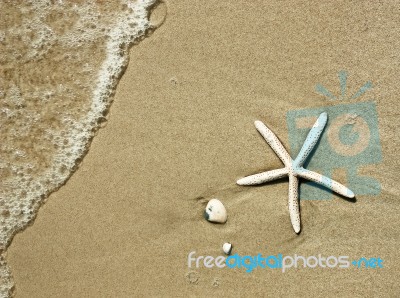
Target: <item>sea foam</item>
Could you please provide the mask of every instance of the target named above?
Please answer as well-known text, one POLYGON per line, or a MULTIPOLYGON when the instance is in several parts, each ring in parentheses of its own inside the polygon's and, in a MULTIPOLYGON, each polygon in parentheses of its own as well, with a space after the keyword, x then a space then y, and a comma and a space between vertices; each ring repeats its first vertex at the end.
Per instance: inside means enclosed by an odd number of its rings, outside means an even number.
POLYGON ((58 0, 10 1, 0 0, 0 181, 0 219, 1 223, 0 238, 0 297, 12 296, 14 285, 4 255, 14 235, 32 223, 39 208, 49 195, 63 184, 78 166, 86 151, 93 136, 104 121, 117 83, 128 62, 128 47, 143 38, 152 28, 149 19, 149 12, 157 0, 115 1, 68 1, 58 0))

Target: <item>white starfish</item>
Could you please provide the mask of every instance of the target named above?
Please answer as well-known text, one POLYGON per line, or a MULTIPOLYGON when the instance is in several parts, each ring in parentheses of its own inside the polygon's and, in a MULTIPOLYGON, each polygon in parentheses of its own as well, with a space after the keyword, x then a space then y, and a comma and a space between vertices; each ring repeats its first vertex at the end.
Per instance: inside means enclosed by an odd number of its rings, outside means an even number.
POLYGON ((319 138, 327 122, 327 113, 323 112, 319 117, 310 131, 299 153, 295 160, 293 160, 274 133, 260 121, 255 121, 256 128, 270 146, 281 160, 285 167, 281 169, 273 170, 245 177, 237 181, 237 185, 255 185, 274 180, 287 176, 289 177, 289 194, 288 205, 291 221, 293 228, 296 233, 300 233, 300 215, 298 197, 298 178, 301 177, 313 181, 326 187, 345 197, 354 198, 354 193, 349 189, 343 185, 327 177, 312 171, 303 168, 303 164, 313 149, 319 138))

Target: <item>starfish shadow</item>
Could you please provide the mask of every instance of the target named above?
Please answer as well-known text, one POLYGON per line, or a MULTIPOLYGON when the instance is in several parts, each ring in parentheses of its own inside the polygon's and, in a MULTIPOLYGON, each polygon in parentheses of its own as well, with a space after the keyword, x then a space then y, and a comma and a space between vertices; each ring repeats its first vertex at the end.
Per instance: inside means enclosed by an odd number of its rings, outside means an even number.
MULTIPOLYGON (((319 189, 318 190, 320 191, 331 194, 331 195, 339 197, 339 198, 351 203, 356 203, 357 201, 356 197, 352 198, 349 198, 344 196, 337 193, 335 193, 323 186, 314 182, 312 182, 302 179, 301 182, 302 185, 304 183, 313 188, 319 189)), ((302 195, 302 191, 300 186, 299 188, 299 196, 300 200, 306 201, 310 200, 311 201, 319 201, 319 199, 301 199, 302 195)), ((329 199, 321 199, 324 200, 331 200, 329 199)))
POLYGON ((288 181, 288 177, 284 177, 277 179, 273 181, 269 181, 261 184, 254 185, 252 186, 256 188, 258 187, 262 187, 268 185, 275 185, 285 183, 289 182, 288 181))
POLYGON ((356 197, 350 198, 343 196, 339 194, 335 194, 336 196, 348 202, 352 203, 356 203, 357 201, 356 197))

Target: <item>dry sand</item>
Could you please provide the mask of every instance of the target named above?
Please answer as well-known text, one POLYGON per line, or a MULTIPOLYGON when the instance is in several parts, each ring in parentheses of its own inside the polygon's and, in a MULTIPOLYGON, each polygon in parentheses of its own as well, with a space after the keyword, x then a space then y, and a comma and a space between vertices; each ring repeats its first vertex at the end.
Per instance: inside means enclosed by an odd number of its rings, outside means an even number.
MULTIPOLYGON (((34 225, 15 237, 7 256, 17 287, 17 297, 114 297, 239 295, 356 297, 377 296, 396 297, 399 293, 399 209, 400 190, 395 176, 399 170, 398 156, 399 66, 399 17, 397 3, 330 1, 297 2, 253 1, 169 1, 167 21, 150 37, 131 49, 130 64, 118 87, 107 126, 100 130, 81 166, 63 188, 51 195, 40 211, 34 225), (314 91, 315 83, 322 82, 332 90, 338 90, 337 72, 342 69, 349 71, 353 90, 370 79, 375 87, 358 100, 374 99, 377 103, 383 162, 363 171, 381 182, 382 192, 377 196, 358 196, 355 204, 337 197, 330 201, 301 201, 303 231, 299 236, 292 231, 286 205, 288 184, 285 180, 261 187, 247 188, 234 185, 237 178, 259 171, 281 167, 279 160, 254 129, 253 122, 257 118, 268 124, 287 146, 286 112, 294 109, 335 105, 314 91), (234 243, 234 253, 253 255, 258 254, 347 255, 355 257, 381 257, 384 261, 384 269, 301 269, 285 272, 258 269, 251 273, 238 269, 188 269, 187 256, 191 250, 198 255, 221 255, 221 245, 226 241, 234 243), (214 195, 223 201, 229 213, 226 225, 213 225, 201 218, 205 202, 214 195)), ((345 182, 347 177, 339 175, 337 180, 345 182)))

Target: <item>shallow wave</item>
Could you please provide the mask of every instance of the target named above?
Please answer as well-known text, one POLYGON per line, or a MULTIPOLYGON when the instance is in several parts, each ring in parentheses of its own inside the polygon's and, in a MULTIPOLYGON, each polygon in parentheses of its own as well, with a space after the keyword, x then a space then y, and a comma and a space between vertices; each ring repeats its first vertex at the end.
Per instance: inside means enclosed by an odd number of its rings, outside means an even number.
POLYGON ((49 194, 61 186, 76 169, 88 148, 90 141, 97 130, 104 122, 117 82, 127 65, 129 46, 143 38, 152 28, 149 19, 149 11, 157 0, 117 1, 86 1, 82 0, 66 1, 58 0, 10 1, 0 0, 0 181, 0 219, 1 223, 0 238, 0 297, 12 296, 13 286, 10 270, 5 262, 4 254, 14 235, 32 222, 39 208, 49 194))

